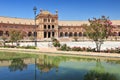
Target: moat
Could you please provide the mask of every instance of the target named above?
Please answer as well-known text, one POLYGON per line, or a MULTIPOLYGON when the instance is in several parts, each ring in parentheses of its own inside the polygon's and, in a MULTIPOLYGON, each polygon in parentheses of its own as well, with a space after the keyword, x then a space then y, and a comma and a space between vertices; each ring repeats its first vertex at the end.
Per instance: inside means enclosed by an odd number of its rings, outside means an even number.
POLYGON ((40 55, 39 58, 23 59, 19 59, 5 60, 1 60, 0 63, 0 80, 120 80, 120 59, 116 60, 104 58, 100 58, 92 57, 94 58, 87 57, 83 57, 63 56, 58 56, 40 55))

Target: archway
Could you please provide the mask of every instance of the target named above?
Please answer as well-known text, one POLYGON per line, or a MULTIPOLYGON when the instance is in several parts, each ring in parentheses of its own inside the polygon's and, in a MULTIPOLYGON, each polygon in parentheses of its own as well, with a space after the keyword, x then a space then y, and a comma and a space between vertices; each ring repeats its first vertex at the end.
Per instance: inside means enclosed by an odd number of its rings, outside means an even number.
POLYGON ((48 32, 44 32, 44 38, 48 37, 47 36, 46 37, 47 33, 48 32))
POLYGON ((60 32, 60 37, 63 37, 63 32, 60 32))
POLYGON ((79 37, 83 36, 82 35, 81 31, 80 33, 79 31, 79 37))
POLYGON ((3 36, 3 31, 0 31, 0 36, 3 36))
POLYGON ((69 35, 71 38, 73 36, 72 32, 70 32, 69 35))
POLYGON ((37 36, 37 32, 34 32, 34 36, 37 36))
POLYGON ((69 36, 68 35, 67 31, 66 33, 65 31, 65 37, 69 36))
POLYGON ((74 34, 75 38, 77 36, 77 32, 75 32, 74 34))
POLYGON ((28 32, 28 37, 32 36, 32 32, 28 32))
POLYGON ((51 36, 51 32, 48 32, 48 38, 52 37, 51 36))

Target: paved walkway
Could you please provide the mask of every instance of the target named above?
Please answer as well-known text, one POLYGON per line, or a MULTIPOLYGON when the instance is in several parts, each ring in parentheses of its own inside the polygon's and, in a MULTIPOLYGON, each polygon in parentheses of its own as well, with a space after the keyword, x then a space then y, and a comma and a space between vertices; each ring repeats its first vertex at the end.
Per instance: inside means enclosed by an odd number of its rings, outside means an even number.
POLYGON ((41 48, 36 50, 34 49, 24 49, 10 48, 0 48, 0 51, 11 52, 17 52, 24 53, 37 54, 44 54, 42 53, 46 54, 44 53, 50 54, 63 55, 71 55, 84 56, 90 56, 101 57, 105 57, 116 58, 120 58, 120 54, 114 53, 104 53, 90 52, 82 52, 68 51, 59 51, 55 49, 57 48, 41 48))

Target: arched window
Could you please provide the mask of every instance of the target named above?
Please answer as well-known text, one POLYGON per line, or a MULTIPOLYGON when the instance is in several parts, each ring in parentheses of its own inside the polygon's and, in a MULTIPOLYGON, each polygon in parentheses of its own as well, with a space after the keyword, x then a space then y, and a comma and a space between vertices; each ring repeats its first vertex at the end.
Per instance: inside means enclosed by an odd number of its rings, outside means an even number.
POLYGON ((28 32, 28 37, 32 36, 32 32, 28 32))
POLYGON ((3 31, 0 31, 0 36, 3 36, 3 31))
POLYGON ((60 37, 63 37, 63 32, 60 32, 60 37))
POLYGON ((75 32, 74 34, 75 38, 77 36, 77 32, 75 32))
POLYGON ((65 31, 65 37, 69 36, 68 35, 67 31, 66 33, 65 31))
POLYGON ((69 35, 71 38, 73 36, 72 32, 70 32, 69 35))

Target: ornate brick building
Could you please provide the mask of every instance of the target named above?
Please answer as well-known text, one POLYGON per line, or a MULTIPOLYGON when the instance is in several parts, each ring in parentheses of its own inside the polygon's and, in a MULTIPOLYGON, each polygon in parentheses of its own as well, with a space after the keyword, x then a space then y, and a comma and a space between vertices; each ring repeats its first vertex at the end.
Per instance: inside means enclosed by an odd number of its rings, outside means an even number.
MULTIPOLYGON (((34 36, 35 35, 35 31, 37 31, 37 40, 48 39, 53 37, 60 38, 68 37, 71 38, 76 37, 80 38, 85 36, 83 27, 80 25, 85 24, 89 24, 88 21, 59 21, 58 18, 58 12, 57 10, 55 14, 53 14, 47 11, 43 10, 41 10, 39 14, 36 17, 36 25, 37 23, 36 27, 35 24, 34 19, 25 19, 19 18, 3 17, 1 15, 0 20, 0 36, 3 36, 3 34, 7 35, 9 38, 9 33, 11 29, 20 30, 26 34, 25 40, 30 39, 30 37, 34 36)), ((118 38, 120 37, 120 20, 112 20, 113 25, 117 26, 116 27, 113 31, 115 34, 114 36, 118 38)))

